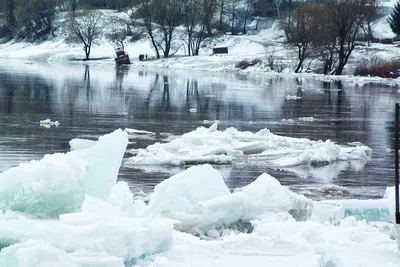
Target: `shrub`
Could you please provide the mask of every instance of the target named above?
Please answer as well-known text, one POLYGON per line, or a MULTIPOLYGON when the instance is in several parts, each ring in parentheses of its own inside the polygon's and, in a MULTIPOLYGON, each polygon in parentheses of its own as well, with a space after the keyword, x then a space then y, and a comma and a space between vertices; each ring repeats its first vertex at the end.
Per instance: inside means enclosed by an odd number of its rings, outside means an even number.
POLYGON ((235 67, 243 70, 248 68, 248 67, 256 65, 260 63, 261 63, 261 59, 255 59, 251 61, 243 60, 237 63, 236 63, 235 67))
POLYGON ((373 59, 365 60, 363 61, 358 64, 355 69, 354 75, 359 76, 382 76, 383 73, 390 71, 395 71, 395 70, 400 68, 400 60, 396 60, 388 61, 380 59, 376 57, 371 58, 373 59))

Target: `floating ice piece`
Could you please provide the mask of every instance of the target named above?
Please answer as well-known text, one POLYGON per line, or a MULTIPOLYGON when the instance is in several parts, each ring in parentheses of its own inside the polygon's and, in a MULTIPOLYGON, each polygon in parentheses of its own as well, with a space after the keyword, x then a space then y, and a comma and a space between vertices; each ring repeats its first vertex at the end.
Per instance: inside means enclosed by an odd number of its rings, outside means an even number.
POLYGON ((346 188, 338 185, 337 185, 330 184, 326 185, 316 188, 316 190, 326 195, 326 196, 337 197, 342 197, 350 195, 350 191, 346 188))
POLYGON ((77 138, 70 140, 69 143, 71 150, 72 151, 76 150, 89 148, 93 147, 96 143, 96 141, 86 139, 82 139, 77 138))
POLYGON ((292 123, 295 121, 292 119, 282 119, 281 122, 286 123, 292 123))
POLYGON ((127 160, 126 164, 141 165, 183 165, 181 164, 192 165, 205 163, 222 164, 230 164, 234 158, 231 156, 233 149, 230 143, 231 139, 229 135, 219 131, 216 128, 218 124, 212 124, 209 128, 199 127, 196 131, 183 135, 179 138, 177 138, 166 144, 156 143, 147 147, 146 149, 139 149, 137 155, 127 160))
POLYGON ((301 99, 303 98, 299 96, 295 96, 287 95, 285 98, 288 100, 296 100, 301 99))
POLYGON ((197 109, 195 108, 191 108, 190 107, 189 112, 194 113, 198 112, 197 111, 197 109))
POLYGON ((29 241, 7 247, 1 250, 0 255, 0 267, 24 267, 41 266, 48 267, 52 266, 63 267, 81 267, 81 265, 78 265, 72 261, 70 257, 62 250, 53 246, 49 243, 38 240, 29 240, 29 241))
POLYGON ((23 163, 0 174, 0 210, 5 210, 10 209, 31 214, 43 218, 53 217, 58 217, 59 214, 72 212, 80 209, 85 196, 84 180, 88 163, 86 160, 74 157, 69 154, 55 154, 51 155, 45 155, 43 159, 39 161, 32 161, 28 163, 23 163))
POLYGON ((189 165, 206 163, 215 164, 230 164, 235 161, 239 161, 243 159, 243 155, 249 155, 247 158, 252 162, 262 161, 263 162, 279 168, 292 166, 304 165, 308 165, 312 167, 328 165, 332 162, 339 161, 361 160, 365 161, 371 157, 371 148, 358 144, 353 146, 341 146, 328 140, 324 142, 320 141, 314 141, 304 138, 297 138, 285 137, 272 134, 268 129, 263 129, 255 133, 249 132, 241 132, 234 128, 229 128, 224 131, 217 130, 218 124, 215 123, 208 128, 200 127, 194 131, 184 134, 180 137, 176 138, 168 143, 156 143, 145 148, 137 150, 137 154, 126 161, 127 165, 143 166, 148 165, 189 165))
POLYGON ((155 135, 155 133, 153 132, 143 130, 139 130, 130 128, 126 128, 123 130, 129 134, 136 134, 151 135, 155 135))
POLYGON ((217 123, 218 125, 219 121, 217 120, 203 120, 202 123, 205 124, 213 124, 217 123))
POLYGON ((44 119, 46 120, 41 120, 40 123, 40 125, 45 127, 48 126, 53 126, 53 125, 57 127, 61 124, 57 121, 51 121, 51 119, 44 119))
POLYGON ((311 122, 315 121, 315 118, 313 117, 299 117, 298 120, 303 121, 311 122))

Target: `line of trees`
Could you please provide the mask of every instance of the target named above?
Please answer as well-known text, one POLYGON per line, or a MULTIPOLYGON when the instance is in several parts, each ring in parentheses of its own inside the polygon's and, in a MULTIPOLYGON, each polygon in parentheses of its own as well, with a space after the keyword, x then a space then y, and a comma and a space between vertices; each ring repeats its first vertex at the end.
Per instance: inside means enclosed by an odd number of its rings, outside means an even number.
POLYGON ((68 24, 72 39, 83 44, 86 59, 90 56, 91 48, 103 29, 99 26, 102 16, 101 12, 87 9, 87 7, 96 8, 109 8, 124 12, 126 17, 118 15, 110 23, 114 28, 112 33, 107 34, 106 38, 116 44, 123 46, 126 39, 136 35, 147 34, 157 58, 171 56, 183 45, 188 56, 198 55, 200 49, 206 40, 218 30, 229 31, 233 34, 248 33, 248 20, 257 21, 255 29, 257 29, 259 19, 268 16, 275 16, 279 18, 287 40, 296 49, 298 61, 295 67, 295 72, 304 71, 306 59, 322 61, 323 73, 341 75, 357 43, 358 38, 362 33, 370 41, 372 37, 371 25, 377 17, 377 0, 317 0, 311 1, 273 0, 86 0, 0 0, 0 12, 3 16, 0 31, 1 36, 6 32, 11 37, 18 37, 33 40, 55 34, 54 19, 57 12, 69 11, 68 24))
POLYGON ((323 62, 323 74, 330 74, 341 75, 348 61, 350 56, 357 44, 358 37, 363 33, 363 29, 367 28, 367 37, 372 38, 371 29, 372 18, 376 17, 377 5, 376 0, 327 0, 320 2, 310 2, 298 4, 291 15, 288 15, 282 18, 282 25, 289 43, 293 44, 297 48, 298 62, 294 72, 299 72, 303 70, 305 59, 312 57, 323 62))

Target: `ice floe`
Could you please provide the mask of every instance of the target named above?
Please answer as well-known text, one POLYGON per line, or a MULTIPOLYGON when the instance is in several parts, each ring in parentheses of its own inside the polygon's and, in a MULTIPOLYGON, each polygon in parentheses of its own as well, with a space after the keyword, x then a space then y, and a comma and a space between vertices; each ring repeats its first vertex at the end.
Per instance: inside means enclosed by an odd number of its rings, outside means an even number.
POLYGON ((128 159, 126 163, 130 165, 191 165, 204 163, 219 164, 231 164, 232 162, 246 159, 248 163, 254 162, 263 162, 275 167, 285 167, 302 165, 319 166, 324 166, 336 161, 365 160, 371 157, 371 149, 363 145, 354 146, 344 145, 339 145, 329 140, 323 141, 314 141, 304 138, 294 138, 275 135, 271 133, 268 129, 263 129, 255 133, 249 132, 241 132, 234 128, 229 128, 224 131, 220 131, 216 128, 219 126, 215 123, 208 128, 204 127, 200 127, 193 131, 185 134, 167 143, 156 143, 144 149, 138 149, 136 155, 128 159))
POLYGON ((57 121, 51 121, 51 119, 44 119, 46 120, 41 120, 40 122, 40 126, 47 127, 45 128, 50 128, 50 126, 55 126, 57 127, 61 124, 57 121))

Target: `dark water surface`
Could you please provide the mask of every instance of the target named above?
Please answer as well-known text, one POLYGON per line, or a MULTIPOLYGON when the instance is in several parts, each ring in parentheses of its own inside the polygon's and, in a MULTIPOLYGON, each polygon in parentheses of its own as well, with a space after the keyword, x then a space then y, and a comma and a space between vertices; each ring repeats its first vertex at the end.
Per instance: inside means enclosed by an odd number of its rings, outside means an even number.
MULTIPOLYGON (((170 135, 181 135, 201 126, 207 126, 206 121, 218 120, 220 130, 235 126, 238 130, 255 132, 266 127, 274 134, 317 140, 329 139, 339 144, 360 142, 372 148, 372 159, 366 162, 341 162, 318 168, 300 167, 282 170, 273 170, 261 164, 257 166, 242 164, 219 168, 230 189, 248 184, 266 171, 297 192, 327 184, 343 185, 351 191, 351 197, 366 198, 382 196, 386 187, 392 185, 394 174, 393 132, 394 106, 400 99, 398 88, 374 85, 356 86, 343 82, 323 82, 311 78, 271 77, 264 75, 240 75, 236 74, 175 71, 157 71, 129 68, 117 69, 113 66, 103 65, 63 65, 59 63, 43 64, 10 61, 0 63, 0 171, 33 159, 40 159, 44 154, 69 151, 69 139, 76 138, 95 139, 118 128, 131 128, 155 132, 155 138, 132 138, 128 149, 143 148, 170 135), (61 122, 59 127, 44 128, 38 122, 47 118, 61 122), (287 95, 303 97, 297 100, 287 99, 287 95), (298 120, 305 117, 313 117, 314 121, 298 120)), ((120 179, 128 181, 132 189, 151 192, 154 185, 181 169, 161 168, 137 169, 125 166, 120 171, 120 179)))

